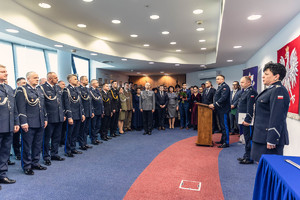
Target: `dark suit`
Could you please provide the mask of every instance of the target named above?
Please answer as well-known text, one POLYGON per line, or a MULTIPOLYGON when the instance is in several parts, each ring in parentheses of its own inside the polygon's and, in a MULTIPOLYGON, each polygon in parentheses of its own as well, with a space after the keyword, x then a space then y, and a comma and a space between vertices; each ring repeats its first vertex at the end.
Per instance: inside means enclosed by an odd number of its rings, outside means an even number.
POLYGON ((188 111, 189 109, 189 102, 191 97, 191 93, 190 90, 186 89, 186 90, 181 89, 183 90, 180 90, 180 94, 182 92, 186 93, 187 97, 187 98, 185 101, 179 94, 179 102, 180 118, 180 126, 183 127, 187 127, 188 129, 189 123, 188 111))
POLYGON ((61 88, 57 85, 52 86, 47 82, 41 86, 41 88, 45 97, 45 104, 47 112, 48 120, 48 124, 46 128, 45 129, 43 145, 43 159, 45 160, 49 160, 50 158, 49 149, 50 151, 50 139, 51 141, 51 157, 59 156, 58 155, 58 149, 60 141, 61 136, 62 124, 64 121, 64 107, 62 103, 62 93, 61 88))
POLYGON ((105 139, 107 137, 109 126, 110 128, 111 114, 112 114, 111 99, 112 98, 109 90, 107 93, 106 93, 103 89, 101 93, 103 102, 104 110, 104 115, 101 126, 102 126, 101 139, 105 139))
POLYGON ((87 135, 89 135, 92 114, 94 113, 94 109, 92 103, 92 99, 89 91, 90 89, 81 85, 78 88, 82 102, 84 110, 85 120, 84 122, 81 122, 80 129, 78 137, 78 141, 80 146, 84 146, 87 145, 87 135))
POLYGON ((98 89, 94 89, 92 86, 90 89, 91 99, 92 97, 92 102, 94 109, 94 113, 95 115, 93 119, 92 117, 91 128, 91 142, 94 143, 97 139, 99 131, 100 131, 102 114, 104 114, 104 109, 102 97, 100 92, 98 89))
POLYGON ((166 92, 162 91, 162 95, 160 91, 155 94, 155 99, 156 109, 158 116, 158 127, 164 127, 165 118, 167 105, 168 103, 168 96, 166 92), (166 106, 163 108, 159 107, 162 105, 166 106))
POLYGON ((84 115, 84 111, 81 100, 80 95, 78 88, 68 85, 63 91, 63 98, 64 104, 66 107, 66 114, 68 118, 72 118, 73 120, 73 125, 68 124, 66 136, 65 147, 65 153, 71 153, 71 152, 76 150, 76 144, 82 118, 82 115, 84 115))
POLYGON ((261 154, 277 154, 282 155, 284 145, 289 145, 289 140, 287 127, 286 120, 289 107, 290 99, 288 92, 284 86, 283 86, 280 81, 273 84, 257 96, 255 104, 255 113, 253 137, 253 146, 251 154, 252 158, 256 161, 259 161, 261 154), (271 150, 266 149, 266 143, 276 144, 276 148, 271 150), (255 148, 261 146, 261 148, 255 148))
POLYGON ((219 122, 222 133, 221 143, 227 143, 225 144, 229 145, 229 119, 228 117, 230 109, 230 89, 228 85, 224 82, 223 83, 219 85, 214 96, 214 102, 213 104, 217 115, 219 119, 219 122))
MULTIPOLYGON (((205 104, 210 105, 208 104, 213 104, 213 98, 215 94, 216 90, 215 88, 205 88, 203 92, 202 99, 202 103, 205 104)), ((219 130, 217 123, 217 118, 216 113, 217 112, 213 111, 213 125, 212 123, 213 129, 212 127, 213 133, 218 130, 219 130)))
POLYGON ((237 114, 235 114, 231 113, 234 112, 236 113, 236 110, 239 99, 242 93, 242 91, 241 90, 237 90, 234 96, 232 98, 233 92, 234 91, 231 91, 230 96, 230 104, 234 106, 234 108, 232 108, 230 114, 229 113, 230 123, 230 132, 233 133, 239 133, 239 127, 237 122, 238 118, 237 120, 237 114))
MULTIPOLYGON (((244 121, 250 124, 251 124, 253 117, 254 107, 255 99, 257 95, 257 93, 255 89, 251 86, 250 86, 244 90, 241 94, 238 102, 237 109, 238 111, 236 115, 238 116, 240 112, 241 113, 245 113, 246 115, 244 121)), ((244 135, 245 141, 245 153, 243 157, 245 159, 250 161, 251 144, 252 131, 253 129, 251 125, 249 126, 247 126, 241 125, 242 130, 244 135)))
POLYGON ((115 110, 112 117, 111 116, 110 130, 110 134, 112 137, 116 133, 118 124, 119 113, 121 108, 121 104, 118 90, 112 88, 109 92, 111 96, 111 105, 112 111, 115 110))
POLYGON ((40 152, 42 147, 44 127, 45 125, 45 121, 48 121, 47 116, 46 108, 44 102, 44 96, 42 90, 38 85, 35 89, 28 84, 25 85, 18 88, 16 94, 16 102, 18 110, 20 122, 21 126, 27 124, 28 124, 29 128, 27 132, 22 131, 22 143, 21 164, 23 169, 30 169, 34 166, 39 166, 40 152))
POLYGON ((1 83, 0 88, 0 179, 7 178, 6 173, 8 169, 7 161, 9 160, 11 146, 13 138, 14 125, 19 125, 17 108, 14 96, 14 92, 12 88, 6 84, 2 85, 1 83))

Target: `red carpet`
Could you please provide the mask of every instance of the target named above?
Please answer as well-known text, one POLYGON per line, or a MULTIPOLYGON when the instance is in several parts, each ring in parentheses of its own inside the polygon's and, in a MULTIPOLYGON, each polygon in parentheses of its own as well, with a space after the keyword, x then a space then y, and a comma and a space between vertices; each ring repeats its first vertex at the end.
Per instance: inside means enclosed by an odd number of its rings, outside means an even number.
MULTIPOLYGON (((219 153, 222 149, 214 147, 201 147, 195 145, 196 137, 192 137, 178 142, 169 147, 157 156, 141 174, 133 184, 124 198, 125 200, 146 199, 164 200, 171 199, 210 199, 219 200, 224 199, 219 178, 218 161, 218 157, 219 153), (180 184, 182 180, 195 181, 201 182, 201 191, 195 191, 179 189, 180 184)), ((213 134, 213 141, 219 141, 221 134, 213 134)), ((230 136, 231 143, 238 142, 238 136, 230 136)), ((183 185, 189 187, 193 187, 193 183, 183 185)))

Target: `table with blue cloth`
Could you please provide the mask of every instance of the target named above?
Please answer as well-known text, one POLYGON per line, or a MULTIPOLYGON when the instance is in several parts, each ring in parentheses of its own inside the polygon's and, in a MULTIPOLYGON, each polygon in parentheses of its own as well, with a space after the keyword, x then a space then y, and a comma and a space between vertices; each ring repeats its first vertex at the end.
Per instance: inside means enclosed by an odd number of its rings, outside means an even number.
POLYGON ((283 156, 275 155, 262 155, 261 159, 258 166, 254 188, 253 196, 253 200, 276 200, 283 199, 281 200, 300 199, 300 170, 294 166, 286 162, 285 159, 288 159, 300 165, 300 157, 283 156))

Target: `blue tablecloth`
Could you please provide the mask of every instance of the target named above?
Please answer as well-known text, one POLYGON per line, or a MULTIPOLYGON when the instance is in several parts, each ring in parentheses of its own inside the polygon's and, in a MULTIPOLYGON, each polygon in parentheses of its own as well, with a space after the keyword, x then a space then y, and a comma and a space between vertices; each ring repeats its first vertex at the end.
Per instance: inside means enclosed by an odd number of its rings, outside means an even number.
POLYGON ((292 165, 286 162, 285 159, 288 159, 300 165, 300 157, 296 157, 273 155, 263 155, 258 166, 255 183, 253 195, 253 200, 277 200, 281 199, 283 200, 296 199, 300 199, 300 170, 292 165))

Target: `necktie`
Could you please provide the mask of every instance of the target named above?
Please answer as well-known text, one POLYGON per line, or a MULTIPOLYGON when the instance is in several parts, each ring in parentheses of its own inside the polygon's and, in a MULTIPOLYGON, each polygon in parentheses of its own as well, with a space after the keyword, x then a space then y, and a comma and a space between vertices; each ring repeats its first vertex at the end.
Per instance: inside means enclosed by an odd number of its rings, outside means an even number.
POLYGON ((162 90, 160 93, 162 97, 163 95, 162 90))

